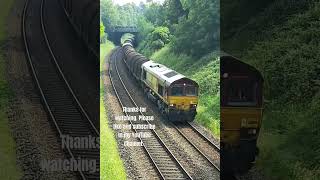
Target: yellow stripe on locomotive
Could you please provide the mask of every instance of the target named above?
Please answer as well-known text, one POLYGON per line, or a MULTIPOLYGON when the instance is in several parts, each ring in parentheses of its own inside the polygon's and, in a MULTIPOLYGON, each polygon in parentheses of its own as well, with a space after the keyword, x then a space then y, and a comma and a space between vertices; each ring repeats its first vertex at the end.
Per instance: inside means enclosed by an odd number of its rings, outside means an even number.
POLYGON ((256 140, 258 135, 259 130, 261 125, 262 115, 262 108, 236 107, 223 107, 220 112, 221 118, 221 141, 225 142, 225 146, 231 146, 225 148, 230 148, 239 146, 241 140, 256 140))

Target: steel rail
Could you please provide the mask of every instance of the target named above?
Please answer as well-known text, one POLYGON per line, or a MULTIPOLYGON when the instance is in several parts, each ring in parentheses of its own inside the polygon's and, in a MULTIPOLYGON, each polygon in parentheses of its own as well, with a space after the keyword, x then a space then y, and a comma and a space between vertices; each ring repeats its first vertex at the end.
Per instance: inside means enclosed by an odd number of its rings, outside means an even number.
MULTIPOLYGON (((45 95, 41 87, 38 76, 36 73, 34 65, 32 61, 32 59, 29 48, 30 48, 27 40, 26 29, 26 21, 27 9, 29 5, 30 0, 26 0, 23 10, 22 21, 22 34, 25 47, 26 55, 27 55, 27 59, 29 63, 36 85, 40 93, 42 99, 44 103, 48 113, 54 124, 61 138, 63 135, 63 134, 57 122, 49 105, 45 95)), ((70 156, 74 159, 76 159, 75 158, 70 148, 65 144, 67 148, 67 150, 70 156)), ((83 180, 85 180, 86 179, 82 171, 80 169, 79 171, 80 175, 83 180)))
MULTIPOLYGON (((56 94, 46 94, 40 82, 40 76, 36 73, 36 69, 34 60, 30 52, 30 46, 27 37, 26 24, 27 10, 31 0, 27 0, 24 6, 22 20, 22 34, 26 53, 29 66, 30 64, 31 71, 37 87, 40 93, 41 99, 43 100, 46 110, 56 129, 61 138, 64 136, 63 131, 67 130, 63 123, 59 123, 53 110, 51 110, 56 108, 51 106, 48 100, 49 96, 51 98, 56 94)), ((43 37, 51 58, 53 62, 53 68, 58 71, 57 77, 58 76, 63 79, 60 82, 66 86, 68 91, 66 91, 71 97, 72 101, 76 101, 76 108, 79 116, 82 120, 86 119, 86 121, 90 124, 88 128, 92 130, 88 130, 89 134, 93 134, 99 136, 100 135, 93 123, 77 98, 74 92, 65 77, 51 48, 50 43, 47 36, 46 31, 44 20, 44 6, 45 0, 41 0, 40 13, 40 20, 42 35, 43 37)), ((70 159, 75 159, 77 153, 70 149, 70 148, 65 141, 61 141, 64 143, 68 155, 72 158, 70 159)), ((78 169, 77 171, 83 180, 89 179, 81 169, 78 169)), ((92 154, 90 151, 87 155, 92 154)), ((72 111, 70 108, 68 112, 72 111)), ((69 122, 68 126, 71 127, 69 122)), ((77 132, 70 133, 76 134, 77 132)), ((73 121, 72 123, 78 123, 73 121)), ((71 117, 76 117, 75 115, 71 117)), ((83 151, 82 154, 83 157, 83 151)), ((81 155, 78 156, 81 157, 81 155)))
MULTIPOLYGON (((192 180, 192 177, 190 175, 180 163, 170 150, 165 144, 160 137, 157 132, 153 129, 152 128, 152 132, 156 135, 157 138, 165 148, 166 150, 173 158, 180 167, 188 177, 189 178, 192 180)), ((131 101, 138 109, 139 107, 134 100, 131 95, 124 83, 118 70, 117 65, 118 64, 115 64, 116 70, 121 82, 121 83, 123 86, 131 101)), ((145 116, 140 110, 139 113, 143 116, 145 116)), ((149 124, 152 124, 147 120, 145 121, 149 124)))
MULTIPOLYGON (((122 108, 125 107, 118 93, 118 90, 116 88, 112 79, 111 70, 111 63, 112 55, 113 57, 117 50, 117 48, 112 54, 109 60, 109 69, 108 71, 110 80, 114 91, 116 95, 118 101, 122 108)), ((157 170, 158 174, 160 175, 163 180, 165 179, 159 168, 155 162, 153 158, 146 147, 145 146, 143 143, 143 147, 146 152, 148 155, 153 164, 157 170)), ((141 138, 139 136, 138 139, 142 142, 143 142, 141 138)), ((129 121, 131 125, 133 125, 132 121, 131 120, 129 121)), ((122 112, 126 115, 128 115, 128 113, 126 112, 122 112)), ((134 132, 137 133, 136 129, 134 129, 134 132)))
MULTIPOLYGON (((201 151, 195 144, 191 142, 181 130, 173 123, 172 124, 173 126, 186 141, 192 146, 196 149, 196 151, 200 153, 219 173, 220 171, 220 167, 210 160, 210 158, 201 151)), ((212 146, 219 154, 220 152, 220 148, 212 142, 200 132, 188 122, 188 123, 193 131, 200 135, 201 139, 202 138, 212 146)), ((130 97, 130 98, 137 108, 138 106, 135 102, 126 88, 125 88, 130 97)), ((124 87, 125 87, 124 83, 120 78, 120 80, 124 87)), ((144 117, 143 113, 142 114, 144 117)), ((117 66, 116 67, 117 69, 117 66)), ((118 70, 117 71, 118 73, 118 70)))
POLYGON ((214 149, 220 153, 220 147, 218 146, 210 140, 202 133, 193 125, 189 122, 186 123, 194 130, 194 132, 198 133, 205 141, 207 141, 213 148, 214 146, 214 149))
MULTIPOLYGON (((171 122, 172 125, 184 139, 200 153, 215 169, 220 172, 220 167, 210 160, 210 158, 201 151, 195 144, 190 141, 187 137, 176 125, 176 124, 171 122)), ((186 123, 191 127, 190 129, 195 132, 195 133, 201 135, 199 136, 211 145, 219 154, 220 152, 220 148, 216 145, 200 132, 194 126, 188 122, 186 123)), ((139 107, 136 104, 134 105, 137 107, 139 107)), ((132 100, 132 97, 131 98, 132 100)))
POLYGON ((71 16, 64 7, 63 3, 59 0, 59 3, 64 12, 64 13, 68 20, 71 25, 77 34, 77 36, 79 36, 84 42, 88 48, 91 52, 92 53, 94 54, 97 59, 99 59, 99 55, 97 53, 94 49, 84 37, 83 37, 81 32, 76 25, 73 20, 71 16))
MULTIPOLYGON (((157 140, 161 143, 165 150, 172 158, 180 168, 187 177, 192 180, 192 178, 190 175, 184 168, 173 154, 169 149, 164 143, 160 137, 155 131, 156 130, 151 129, 157 140)), ((125 85, 118 70, 118 68, 116 62, 115 63, 116 72, 124 89, 130 100, 135 106, 136 107, 138 107, 136 103, 133 99, 131 95, 125 85)), ((165 179, 164 176, 159 168, 151 155, 151 154, 148 149, 144 146, 144 148, 148 154, 149 158, 150 158, 157 169, 157 170, 161 175, 162 178, 165 179)), ((117 92, 117 98, 120 103, 122 107, 124 107, 122 102, 119 101, 121 101, 119 96, 117 92)), ((111 76, 110 67, 109 65, 109 75, 111 80, 112 80, 111 76)), ((113 83, 114 82, 112 82, 114 90, 117 91, 113 83)), ((140 110, 139 113, 143 116, 145 116, 140 110)), ((149 121, 145 121, 149 124, 151 123, 149 121)), ((132 124, 133 124, 131 121, 129 122, 132 124)), ((110 60, 109 63, 111 64, 110 60)), ((141 140, 143 143, 142 139, 141 140)))
POLYGON ((220 172, 220 167, 210 160, 210 158, 204 153, 192 142, 190 140, 174 123, 173 122, 174 129, 175 128, 182 137, 192 146, 208 161, 216 170, 220 172))
POLYGON ((76 96, 73 90, 70 85, 70 84, 65 77, 63 72, 62 71, 60 66, 57 61, 56 57, 53 52, 50 44, 48 38, 46 31, 45 24, 43 19, 44 11, 44 4, 45 0, 42 0, 41 3, 41 14, 40 18, 41 20, 41 24, 43 35, 45 39, 48 49, 55 64, 62 78, 66 85, 72 96, 76 102, 81 112, 86 118, 91 126, 91 127, 95 132, 98 137, 100 134, 100 133, 95 126, 87 113, 84 109, 80 102, 76 96))

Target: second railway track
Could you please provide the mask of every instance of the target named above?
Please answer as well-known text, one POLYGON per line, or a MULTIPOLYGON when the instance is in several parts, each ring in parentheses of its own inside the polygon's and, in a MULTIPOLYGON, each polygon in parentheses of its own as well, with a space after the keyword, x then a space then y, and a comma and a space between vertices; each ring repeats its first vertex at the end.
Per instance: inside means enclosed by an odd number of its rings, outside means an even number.
POLYGON ((191 124, 188 122, 184 123, 172 123, 174 128, 183 136, 185 140, 189 142, 204 158, 218 171, 220 172, 220 148, 210 140, 191 124))
MULTIPOLYGON (((144 138, 139 138, 139 140, 143 142, 143 147, 145 150, 152 163, 159 175, 160 179, 193 179, 190 175, 180 163, 164 143, 163 141, 153 129, 147 129, 145 130, 135 130, 136 134, 138 132, 150 133, 152 137, 144 138)), ((109 62, 110 63, 109 68, 109 76, 114 90, 116 94, 117 98, 119 102, 122 107, 137 107, 137 105, 131 96, 122 80, 117 68, 115 61, 118 61, 117 57, 121 49, 117 48, 112 55, 109 62)), ((133 116, 136 115, 140 115, 144 116, 145 115, 141 112, 137 113, 132 114, 126 113, 124 114, 129 115, 133 116)), ((130 121, 131 125, 136 124, 135 122, 130 121)), ((143 122, 146 124, 151 124, 148 122, 143 122)))
MULTIPOLYGON (((44 106, 47 111, 49 117, 52 121, 53 126, 60 137, 67 136, 75 138, 80 138, 82 137, 89 138, 89 136, 95 137, 99 137, 99 130, 94 125, 87 113, 83 108, 69 84, 64 75, 51 48, 50 43, 47 37, 46 29, 43 16, 45 10, 44 5, 47 0, 27 0, 24 7, 22 21, 22 35, 28 62, 36 85, 40 93, 44 106)), ((80 164, 84 162, 95 162, 95 169, 77 169, 78 174, 81 179, 89 180, 90 179, 100 179, 99 170, 100 162, 99 149, 76 148, 71 147, 63 141, 60 142, 64 143, 65 150, 63 149, 70 160, 79 160, 80 164)))
MULTIPOLYGON (((216 172, 220 173, 220 148, 207 138, 191 124, 184 124, 184 129, 179 125, 171 124, 171 127, 175 127, 176 129, 187 142, 192 145, 195 150, 205 159, 206 159, 216 172), (189 138, 190 132, 195 137, 189 138), (195 139, 200 142, 193 143, 195 139)), ((121 48, 117 48, 116 53, 111 54, 111 60, 109 70, 111 69, 110 75, 111 80, 115 81, 113 83, 114 89, 124 89, 122 93, 117 95, 122 106, 128 105, 129 101, 130 106, 134 107, 138 106, 134 99, 131 97, 130 92, 132 92, 131 88, 129 93, 129 91, 125 84, 123 79, 118 71, 118 67, 116 62, 120 63, 122 57, 116 59, 115 54, 121 53, 121 48), (118 76, 115 80, 113 76, 118 76), (111 74, 113 70, 114 75, 111 74)), ((150 153, 149 156, 153 156, 150 153)), ((161 169, 158 170, 161 171, 161 169)))

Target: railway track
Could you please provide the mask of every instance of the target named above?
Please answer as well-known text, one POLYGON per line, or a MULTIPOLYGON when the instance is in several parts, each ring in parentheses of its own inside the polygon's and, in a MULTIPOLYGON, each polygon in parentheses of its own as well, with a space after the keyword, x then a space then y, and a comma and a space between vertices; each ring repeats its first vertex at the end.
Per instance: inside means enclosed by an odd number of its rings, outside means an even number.
POLYGON ((187 141, 213 166, 216 170, 220 172, 220 147, 219 147, 210 140, 191 124, 188 122, 184 123, 172 123, 174 128, 178 131, 181 136, 187 141))
MULTIPOLYGON (((45 108, 52 123, 57 132, 60 137, 80 138, 99 137, 99 131, 94 125, 87 113, 83 108, 65 77, 51 48, 50 43, 47 37, 46 28, 43 20, 43 15, 45 10, 44 5, 47 0, 27 0, 23 9, 22 24, 22 34, 28 63, 36 85, 38 89, 45 108)), ((74 159, 78 163, 91 162, 95 162, 95 169, 82 169, 82 168, 75 170, 78 174, 79 178, 87 180, 92 179, 99 179, 100 156, 98 148, 71 148, 67 142, 62 140, 61 142, 67 157, 70 161, 74 159)))
MULTIPOLYGON (((133 130, 137 133, 150 133, 152 137, 144 138, 139 138, 140 141, 143 142, 143 147, 159 175, 160 179, 194 179, 190 175, 185 169, 179 162, 173 154, 164 143, 154 129, 137 130, 133 130)), ((117 57, 119 54, 121 49, 119 47, 111 56, 109 63, 110 63, 109 68, 109 76, 115 93, 119 102, 122 107, 139 107, 131 96, 120 75, 117 66, 115 62, 118 58, 117 57)), ((137 113, 129 113, 125 112, 124 114, 133 116, 140 115, 145 116, 141 111, 137 113)), ((137 124, 133 121, 129 121, 131 125, 137 124)), ((143 122, 150 125, 150 121, 143 122)))
MULTIPOLYGON (((210 140, 193 125, 192 124, 187 122, 178 124, 169 122, 171 127, 175 128, 177 131, 186 141, 188 143, 214 168, 219 174, 220 172, 220 147, 214 143, 210 140)), ((117 59, 120 64, 119 60, 121 59, 117 59)))

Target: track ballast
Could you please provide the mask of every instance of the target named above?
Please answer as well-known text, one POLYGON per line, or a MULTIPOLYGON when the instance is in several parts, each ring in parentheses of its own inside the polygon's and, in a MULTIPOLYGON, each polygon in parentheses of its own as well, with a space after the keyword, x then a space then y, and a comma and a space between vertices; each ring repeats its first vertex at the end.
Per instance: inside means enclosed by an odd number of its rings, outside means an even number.
MULTIPOLYGON (((44 105, 49 117, 52 121, 53 126, 56 130, 59 137, 69 136, 74 138, 89 137, 99 137, 99 132, 85 110, 83 108, 65 77, 52 50, 47 37, 45 24, 43 20, 43 15, 45 10, 44 6, 45 0, 27 0, 24 8, 22 20, 22 33, 28 62, 36 85, 38 89, 44 105), (39 20, 34 20, 39 18, 39 20)), ((92 172, 86 170, 78 169, 78 174, 81 179, 89 180, 90 179, 99 179, 100 155, 100 151, 98 148, 90 149, 71 148, 66 142, 64 145, 65 149, 63 149, 70 160, 79 160, 94 161, 96 164, 96 170, 92 172)))

